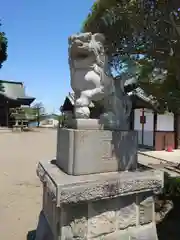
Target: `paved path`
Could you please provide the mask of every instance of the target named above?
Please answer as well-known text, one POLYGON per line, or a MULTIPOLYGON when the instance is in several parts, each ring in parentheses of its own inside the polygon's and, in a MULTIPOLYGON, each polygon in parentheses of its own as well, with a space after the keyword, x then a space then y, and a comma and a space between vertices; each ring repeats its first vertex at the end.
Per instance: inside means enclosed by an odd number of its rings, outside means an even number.
POLYGON ((39 132, 13 133, 0 133, 0 209, 0 240, 25 240, 28 231, 34 230, 36 227, 39 212, 41 208, 42 201, 41 196, 42 192, 41 184, 36 174, 36 165, 40 159, 53 159, 55 155, 56 145, 56 130, 42 130, 39 132))
POLYGON ((153 158, 153 157, 140 154, 138 154, 138 161, 140 164, 150 168, 158 169, 169 174, 170 176, 175 177, 179 177, 180 175, 179 171, 175 171, 177 170, 173 168, 170 169, 169 166, 170 165, 163 162, 160 160, 153 158))
POLYGON ((143 149, 140 149, 139 152, 140 154, 151 157, 157 159, 168 162, 176 164, 180 163, 180 150, 173 150, 173 152, 161 151, 151 151, 143 149))
MULTIPOLYGON (((36 175, 36 165, 40 159, 52 159, 55 157, 56 147, 56 130, 43 129, 39 132, 15 133, 4 133, 0 132, 0 144, 1 148, 0 155, 0 224, 0 240, 26 240, 26 236, 29 231, 36 229, 37 222, 39 213, 41 209, 42 199, 42 191, 41 184, 38 177, 36 175)), ((160 163, 155 158, 146 156, 139 154, 138 157, 140 163, 160 163)))

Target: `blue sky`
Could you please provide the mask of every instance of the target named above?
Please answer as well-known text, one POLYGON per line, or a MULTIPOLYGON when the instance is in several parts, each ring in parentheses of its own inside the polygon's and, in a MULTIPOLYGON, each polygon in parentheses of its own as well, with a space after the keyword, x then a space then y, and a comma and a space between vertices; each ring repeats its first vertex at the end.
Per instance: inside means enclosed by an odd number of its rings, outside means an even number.
POLYGON ((2 23, 1 31, 6 33, 8 40, 8 59, 0 70, 0 79, 9 80, 22 81, 26 87, 27 94, 36 97, 37 101, 43 102, 48 112, 56 111, 57 112, 65 97, 68 92, 71 91, 68 61, 67 39, 69 35, 80 31, 83 21, 86 17, 94 1, 95 0, 50 0, 0 0, 1 10, 0 18, 2 23))

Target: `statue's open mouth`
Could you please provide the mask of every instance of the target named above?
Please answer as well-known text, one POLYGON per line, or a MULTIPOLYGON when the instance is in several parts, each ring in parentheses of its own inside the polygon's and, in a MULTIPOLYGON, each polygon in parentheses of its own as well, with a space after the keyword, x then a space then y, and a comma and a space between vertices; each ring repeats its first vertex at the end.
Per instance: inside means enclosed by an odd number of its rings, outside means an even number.
POLYGON ((83 46, 81 47, 79 46, 73 49, 72 50, 73 54, 76 59, 83 59, 87 58, 93 53, 89 47, 83 46))
POLYGON ((84 59, 88 57, 90 55, 83 53, 78 53, 77 58, 80 59, 84 59))

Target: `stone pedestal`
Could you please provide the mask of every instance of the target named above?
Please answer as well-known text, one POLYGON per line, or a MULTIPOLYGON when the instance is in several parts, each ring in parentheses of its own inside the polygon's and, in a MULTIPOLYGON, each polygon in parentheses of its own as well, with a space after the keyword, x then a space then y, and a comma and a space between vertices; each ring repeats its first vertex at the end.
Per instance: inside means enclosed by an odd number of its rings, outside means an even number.
POLYGON ((57 147, 57 165, 64 171, 69 174, 74 175, 78 175, 109 172, 118 171, 135 170, 137 167, 137 151, 138 147, 137 138, 137 132, 133 131, 123 131, 113 130, 115 131, 93 129, 89 130, 80 129, 76 129, 58 128, 57 147))
POLYGON ((154 201, 153 196, 155 191, 157 193, 163 188, 163 172, 156 170, 152 171, 134 172, 119 172, 103 173, 77 176, 67 175, 56 166, 56 161, 52 162, 40 162, 37 171, 37 173, 43 184, 43 208, 37 230, 36 240, 71 240, 75 239, 80 240, 120 240, 118 239, 129 240, 157 240, 155 221, 154 201))
POLYGON ((66 122, 67 127, 69 128, 83 130, 100 130, 104 129, 104 125, 101 124, 99 119, 77 119, 69 118, 66 122))
POLYGON ((102 34, 83 33, 83 34, 72 35, 69 39, 69 59, 71 74, 71 82, 72 88, 75 92, 74 107, 74 114, 67 118, 64 124, 67 128, 59 128, 57 136, 57 149, 56 160, 49 162, 40 162, 37 171, 39 177, 43 183, 43 207, 40 217, 36 236, 36 240, 151 240, 157 240, 155 221, 154 200, 153 195, 162 189, 163 185, 163 173, 160 171, 146 171, 140 172, 137 168, 137 159, 138 139, 137 132, 133 131, 128 131, 129 127, 129 117, 131 110, 131 105, 129 97, 125 92, 124 87, 124 81, 117 82, 111 77, 107 76, 104 70, 107 58, 104 47, 105 39, 102 34), (99 119, 89 119, 90 114, 89 105, 90 101, 99 101, 104 100, 104 109, 100 115, 99 119), (71 119, 75 115, 76 119, 71 119))

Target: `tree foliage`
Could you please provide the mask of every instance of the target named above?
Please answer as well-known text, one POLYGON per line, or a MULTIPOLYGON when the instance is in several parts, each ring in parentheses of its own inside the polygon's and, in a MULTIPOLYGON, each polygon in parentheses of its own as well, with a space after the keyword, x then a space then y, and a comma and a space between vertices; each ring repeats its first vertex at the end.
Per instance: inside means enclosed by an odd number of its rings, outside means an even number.
POLYGON ((26 114, 23 108, 19 107, 15 108, 11 108, 10 110, 10 114, 13 118, 14 117, 15 120, 21 120, 19 121, 23 120, 27 120, 26 114))
POLYGON ((31 108, 34 109, 35 113, 37 114, 44 115, 45 113, 45 108, 42 102, 38 102, 34 104, 34 106, 33 104, 31 108))
MULTIPOLYGON (((7 42, 8 44, 6 36, 4 32, 0 32, 0 69, 2 66, 2 64, 5 60, 6 62, 7 56, 7 42)), ((1 27, 1 23, 0 25, 1 27)))
POLYGON ((110 0, 98 0, 93 6, 90 13, 84 23, 82 31, 100 32, 104 34, 106 38, 106 48, 111 67, 118 76, 124 72, 130 76, 134 76, 138 81, 139 84, 149 93, 154 95, 160 102, 165 104, 170 110, 175 111, 180 105, 180 70, 179 66, 180 54, 180 2, 175 0, 110 0))
POLYGON ((27 106, 23 107, 14 108, 10 109, 11 115, 15 117, 15 119, 26 119, 30 121, 37 121, 38 118, 40 121, 41 116, 44 116, 45 114, 45 109, 42 103, 36 103, 30 107, 27 106))
POLYGON ((33 111, 34 116, 35 114, 35 119, 37 120, 38 126, 39 128, 41 117, 45 115, 45 108, 42 102, 38 102, 36 103, 31 107, 33 111))

